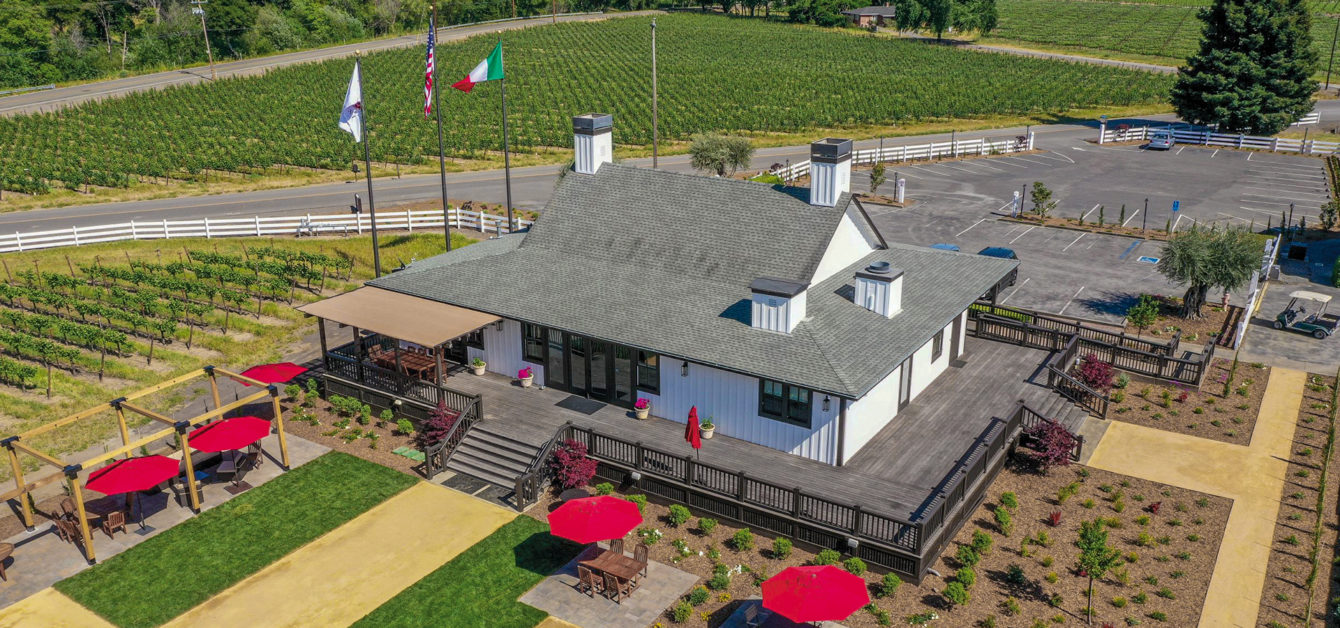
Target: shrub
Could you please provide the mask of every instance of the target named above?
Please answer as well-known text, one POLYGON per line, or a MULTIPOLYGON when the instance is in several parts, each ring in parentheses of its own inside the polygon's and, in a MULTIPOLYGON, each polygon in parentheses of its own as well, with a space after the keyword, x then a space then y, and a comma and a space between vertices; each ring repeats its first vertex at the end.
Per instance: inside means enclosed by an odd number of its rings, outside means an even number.
POLYGON ((1096 504, 1093 499, 1087 497, 1081 504, 1082 507, 1086 509, 1092 509, 1096 504))
POLYGON ((1000 607, 1006 616, 1013 616, 1018 615, 1021 611, 1021 606, 1017 599, 1011 596, 1000 603, 1000 607))
POLYGON ((754 534, 747 528, 736 531, 732 538, 732 546, 737 551, 746 551, 751 550, 754 546, 754 534))
POLYGON ((1154 515, 1158 515, 1159 511, 1161 508, 1161 501, 1157 502, 1152 502, 1148 507, 1149 512, 1154 515))
POLYGON ((378 426, 383 426, 388 423, 394 420, 394 414, 392 410, 388 408, 382 411, 379 416, 378 426))
POLYGON ((688 602, 693 605, 696 606, 703 604, 708 600, 710 595, 708 589, 700 585, 692 589, 688 597, 688 602))
MULTIPOLYGON (((555 472, 555 479, 563 489, 567 489, 587 485, 595 475, 597 468, 597 462, 587 456, 587 446, 579 441, 568 439, 559 444, 554 453, 550 466, 555 472)), ((639 505, 640 512, 645 506, 645 495, 639 505)), ((630 501, 638 501, 629 497, 630 501)))
POLYGON ((1011 564, 1007 567, 1006 574, 1006 579, 1008 583, 1016 585, 1022 585, 1027 584, 1028 580, 1022 567, 1017 564, 1011 564))
POLYGON ((1112 364, 1102 361, 1096 354, 1090 353, 1082 359, 1077 369, 1077 376, 1080 381, 1090 388, 1099 391, 1106 391, 1112 387, 1115 374, 1112 364))
POLYGON ((1050 556, 1045 556, 1041 562, 1044 567, 1051 567, 1054 563, 1054 558, 1050 556))
POLYGON ((972 568, 968 567, 958 569, 955 575, 955 580, 963 584, 964 587, 970 589, 975 584, 976 574, 972 568))
POLYGON ((644 513, 647 503, 647 497, 643 494, 635 494, 633 495, 628 495, 626 499, 636 504, 640 513, 644 513))
POLYGON ((610 495, 614 493, 614 487, 612 483, 607 482, 602 482, 594 486, 596 495, 610 495))
POLYGON ((1016 494, 1012 492, 1005 492, 1001 494, 1000 499, 1001 505, 1011 510, 1014 510, 1018 508, 1018 503, 1016 494))
POLYGON ((826 549, 819 552, 811 562, 815 565, 837 565, 841 559, 841 555, 836 550, 830 549, 826 549))
POLYGON ((1062 520, 1062 511, 1054 511, 1049 514, 1047 521, 1049 525, 1053 527, 1058 527, 1062 520))
POLYGON ((1144 604, 1147 602, 1148 596, 1145 592, 1140 592, 1132 596, 1132 601, 1138 604, 1144 604))
POLYGON ((1059 581, 1059 575, 1054 571, 1049 573, 1043 578, 1049 583, 1054 584, 1059 581))
POLYGON ((1175 600, 1176 596, 1174 592, 1170 589, 1165 587, 1159 589, 1156 593, 1157 596, 1170 600, 1175 600))
POLYGON ((902 583, 900 577, 893 573, 888 573, 883 578, 877 589, 877 597, 892 597, 902 583))
POLYGON ((1055 608, 1058 608, 1062 606, 1064 602, 1064 599, 1062 595, 1058 593, 1051 595, 1048 601, 1049 605, 1055 608))
POLYGON ((459 413, 448 409, 443 401, 431 412, 428 418, 423 424, 417 439, 421 447, 425 447, 431 444, 436 444, 446 438, 459 417, 459 413))
POLYGON ((711 534, 712 530, 716 527, 717 523, 716 519, 706 518, 700 518, 698 522, 698 530, 705 535, 711 534))
POLYGON ((1122 608, 1126 606, 1127 600, 1123 597, 1114 597, 1111 601, 1112 605, 1117 608, 1122 608))
POLYGON ((790 540, 782 537, 774 538, 772 550, 772 555, 774 559, 783 560, 789 557, 792 553, 793 545, 790 540))
POLYGON ((992 547, 993 543, 992 537, 985 532, 978 530, 973 532, 971 546, 978 554, 983 556, 989 553, 992 547))
POLYGON ((1010 536, 1012 528, 1012 518, 1008 510, 1003 507, 997 507, 994 512, 994 517, 999 530, 1005 536, 1010 536))
POLYGON ((412 423, 409 419, 402 418, 397 421, 397 431, 403 435, 412 435, 414 432, 414 428, 412 423))
POLYGON ((1116 376, 1114 383, 1114 387, 1118 389, 1125 389, 1129 385, 1130 379, 1128 375, 1124 373, 1121 373, 1116 376))
POLYGON ((673 606, 672 614, 672 618, 675 623, 684 623, 690 620, 694 613, 693 605, 686 601, 680 601, 673 606))
POLYGON ((1030 456, 1033 462, 1044 475, 1053 467, 1070 465, 1071 459, 1071 454, 1077 442, 1075 436, 1063 426, 1057 423, 1047 422, 1040 422, 1027 430, 1027 434, 1036 442, 1034 449, 1030 456))
POLYGON ((729 588, 730 584, 730 578, 728 572, 719 571, 712 576, 707 582, 707 587, 713 590, 720 591, 729 588))
POLYGON ((970 601, 971 597, 966 588, 962 583, 956 581, 948 584, 941 593, 945 599, 951 606, 964 606, 970 601))
POLYGON ((867 567, 863 560, 857 557, 852 557, 842 562, 843 566, 846 571, 855 575, 861 575, 865 573, 867 569, 867 567))
POLYGON ((677 504, 669 505, 667 520, 671 526, 677 528, 687 522, 691 515, 690 511, 684 506, 677 504))
POLYGON ((972 567, 976 565, 980 562, 980 555, 971 545, 960 545, 957 550, 956 558, 962 566, 972 567))

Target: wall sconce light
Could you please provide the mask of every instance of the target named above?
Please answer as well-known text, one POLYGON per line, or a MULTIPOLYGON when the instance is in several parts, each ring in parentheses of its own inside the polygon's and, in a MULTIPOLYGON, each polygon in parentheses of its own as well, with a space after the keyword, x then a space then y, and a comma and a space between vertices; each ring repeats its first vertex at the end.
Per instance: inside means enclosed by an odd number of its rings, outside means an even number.
POLYGON ((823 411, 826 412, 830 410, 830 405, 831 399, 829 395, 825 395, 822 406, 823 411))
POLYGON ((686 377, 688 376, 688 372, 689 366, 687 361, 683 361, 681 367, 681 376, 686 377))
POLYGON ((494 327, 496 331, 502 331, 503 327, 504 324, 502 320, 499 320, 494 323, 494 327))

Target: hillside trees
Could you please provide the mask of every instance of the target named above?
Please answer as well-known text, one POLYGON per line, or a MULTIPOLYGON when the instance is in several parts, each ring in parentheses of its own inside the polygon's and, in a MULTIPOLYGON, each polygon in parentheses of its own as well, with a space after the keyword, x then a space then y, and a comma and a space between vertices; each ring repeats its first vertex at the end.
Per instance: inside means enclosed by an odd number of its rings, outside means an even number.
POLYGON ((988 33, 996 27, 998 18, 995 0, 898 0, 895 4, 897 9, 895 21, 899 29, 926 29, 932 31, 938 39, 951 27, 957 31, 988 33))

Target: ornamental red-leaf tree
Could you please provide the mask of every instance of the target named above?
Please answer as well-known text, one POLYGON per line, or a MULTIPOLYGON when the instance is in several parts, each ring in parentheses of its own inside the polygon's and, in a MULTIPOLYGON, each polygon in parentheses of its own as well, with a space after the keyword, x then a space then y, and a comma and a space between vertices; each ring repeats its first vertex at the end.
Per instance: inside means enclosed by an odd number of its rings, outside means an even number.
POLYGON ((1078 367, 1077 375, 1082 383, 1091 388, 1098 391, 1105 391, 1111 388, 1115 375, 1113 367, 1110 363, 1103 361, 1094 353, 1089 353, 1081 361, 1078 367))
POLYGON ((1071 454, 1077 442, 1076 437, 1060 424, 1052 422, 1041 422, 1025 431, 1027 435, 1034 441, 1034 450, 1031 456, 1038 468, 1044 475, 1048 473, 1052 467, 1069 465, 1071 461, 1071 454))
POLYGON ((561 442, 555 450, 551 466, 555 473, 555 480, 564 490, 588 484, 595 475, 597 468, 597 461, 588 457, 587 445, 579 441, 570 439, 561 442))
POLYGON ((460 416, 459 412, 447 408, 444 402, 439 402, 438 406, 430 413, 429 417, 420 427, 417 438, 421 447, 425 447, 439 443, 442 439, 446 438, 460 416))

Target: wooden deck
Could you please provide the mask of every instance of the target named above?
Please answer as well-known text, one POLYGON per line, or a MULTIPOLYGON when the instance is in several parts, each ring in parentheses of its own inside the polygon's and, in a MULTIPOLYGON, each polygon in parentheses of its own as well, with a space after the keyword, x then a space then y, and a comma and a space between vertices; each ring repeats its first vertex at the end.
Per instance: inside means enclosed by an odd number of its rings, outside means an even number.
MULTIPOLYGON (((1047 352, 968 337, 961 367, 952 367, 887 426, 845 466, 835 467, 722 435, 704 442, 700 460, 726 469, 741 470, 758 479, 785 486, 793 486, 892 515, 910 517, 923 508, 943 478, 987 426, 992 416, 1006 417, 1018 399, 1025 399, 1033 408, 1056 407, 1057 395, 1046 388, 1043 367, 1047 352)), ((446 386, 484 397, 484 428, 540 447, 567 421, 612 436, 687 455, 693 452, 683 440, 684 423, 663 419, 636 420, 629 411, 610 405, 588 415, 555 406, 569 395, 552 389, 523 389, 505 377, 493 375, 478 377, 463 372, 451 374, 446 386)))

